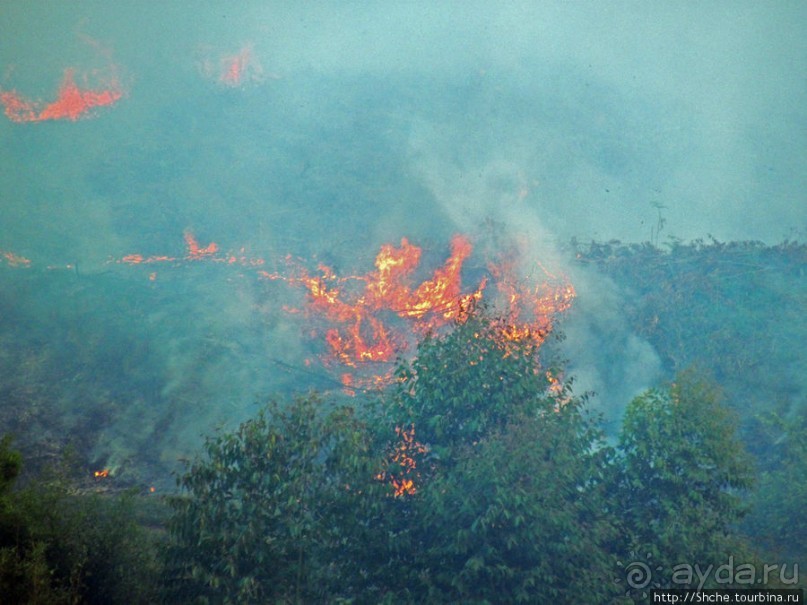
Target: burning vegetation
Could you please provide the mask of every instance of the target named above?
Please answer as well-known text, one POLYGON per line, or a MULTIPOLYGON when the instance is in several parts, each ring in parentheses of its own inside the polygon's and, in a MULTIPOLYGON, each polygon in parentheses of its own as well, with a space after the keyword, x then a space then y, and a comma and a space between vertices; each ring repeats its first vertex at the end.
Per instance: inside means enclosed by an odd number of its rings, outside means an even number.
POLYGON ((75 75, 73 69, 66 69, 56 99, 50 102, 32 101, 22 96, 15 91, 0 92, 0 102, 4 107, 6 116, 13 122, 36 122, 65 119, 75 121, 86 115, 95 108, 115 105, 123 96, 123 91, 117 82, 113 81, 105 88, 92 89, 78 86, 75 81, 75 75))
MULTIPOLYGON (((512 255, 506 259, 478 259, 474 269, 477 279, 468 287, 463 280, 464 269, 475 250, 468 236, 458 235, 452 237, 449 256, 442 265, 428 274, 421 265, 423 249, 403 237, 399 245, 384 244, 376 255, 373 270, 357 275, 340 275, 330 266, 320 263, 314 272, 286 256, 286 272, 270 272, 264 269, 266 259, 247 255, 243 248, 238 252, 223 252, 215 241, 202 245, 189 230, 184 235, 186 249, 183 255, 159 255, 127 254, 115 262, 130 265, 158 265, 176 266, 190 262, 204 262, 254 268, 259 279, 284 283, 304 291, 305 299, 299 308, 284 307, 286 312, 305 316, 311 334, 321 337, 327 351, 323 356, 324 364, 341 366, 339 381, 349 390, 386 383, 389 371, 383 367, 406 353, 417 339, 464 320, 469 309, 485 299, 504 311, 499 326, 501 338, 506 341, 530 341, 538 347, 551 331, 554 317, 570 308, 575 296, 574 287, 567 278, 551 273, 542 264, 543 281, 531 285, 519 277, 519 268, 523 260, 512 255)), ((149 281, 156 281, 157 271, 150 271, 149 281)))
MULTIPOLYGON (((150 596, 134 602, 221 600, 226 595, 239 602, 364 600, 466 602, 476 598, 576 603, 598 590, 598 603, 625 594, 613 582, 613 560, 625 560, 637 545, 656 539, 653 557, 669 569, 699 543, 704 564, 721 565, 729 537, 737 553, 748 552, 735 531, 739 486, 748 467, 711 390, 680 376, 668 387, 646 393, 630 404, 618 444, 605 445, 580 396, 573 395, 561 369, 551 365, 547 336, 574 298, 569 281, 542 267, 540 284, 515 278, 525 273, 519 262, 485 259, 482 244, 447 246, 446 257, 421 251, 409 269, 399 260, 419 247, 407 240, 382 247, 367 273, 343 275, 333 268, 287 259, 271 264, 245 250, 234 251, 188 232, 166 256, 134 254, 119 258, 107 278, 130 274, 125 286, 138 311, 152 304, 157 291, 180 276, 227 275, 228 283, 252 277, 254 286, 276 302, 270 282, 297 295, 293 310, 276 304, 277 313, 300 319, 327 369, 357 396, 350 400, 335 393, 283 404, 231 434, 219 433, 181 479, 181 494, 168 495, 175 514, 147 526, 159 530, 164 559, 129 539, 119 518, 81 516, 82 528, 64 537, 40 532, 65 523, 44 524, 31 513, 30 526, 44 544, 82 536, 93 548, 76 550, 77 567, 61 567, 62 562, 21 545, 19 559, 5 558, 9 575, 44 564, 55 591, 62 578, 102 577, 84 564, 86 551, 130 555, 126 562, 105 556, 93 564, 127 570, 124 577, 104 576, 130 593, 133 572, 150 596), (357 313, 365 313, 386 329, 399 360, 394 376, 383 372, 391 362, 338 356, 325 337, 331 329, 347 342, 357 313), (415 306, 446 275, 454 275, 459 313, 443 318, 441 306, 415 306), (671 521, 686 529, 686 540, 659 538, 647 529, 671 521), (637 490, 636 485, 678 484, 681 476, 698 478, 696 489, 637 490), (360 378, 374 374, 384 379, 384 390, 368 394, 360 378), (646 460, 672 460, 682 471, 672 474, 646 460), (693 458, 689 438, 711 445, 693 458), (157 579, 176 593, 157 599, 157 579), (670 425, 687 439, 663 439, 670 425), (485 317, 486 303, 498 305, 498 315, 485 317), (383 302, 395 291, 404 295, 401 303, 383 302), (330 309, 353 309, 344 321, 330 309), (725 476, 742 479, 726 488, 725 476), (592 572, 580 577, 580 565, 592 572)), ((712 246, 680 247, 666 255, 652 248, 594 247, 576 262, 600 265, 623 284, 641 292, 643 305, 629 308, 637 328, 652 323, 658 347, 686 360, 706 349, 724 375, 749 375, 749 367, 728 365, 748 358, 748 340, 720 341, 728 321, 768 353, 792 351, 787 339, 801 324, 783 321, 775 340, 766 317, 799 317, 804 247, 712 246), (754 289, 772 268, 794 289, 754 289), (661 337, 666 327, 691 331, 680 338, 661 337)), ((763 479, 764 496, 752 520, 754 543, 786 544, 774 531, 790 527, 792 553, 804 553, 799 528, 802 427, 783 440, 779 432, 746 434, 762 456, 774 452, 763 479)), ((68 515, 95 497, 114 499, 132 476, 103 460, 82 468, 85 493, 65 492, 72 505, 42 507, 41 515, 68 515)), ((0 256, 0 266, 11 283, 45 284, 73 276, 21 256, 20 250, 0 256)), ((788 369, 757 393, 730 379, 726 390, 743 388, 743 397, 730 396, 727 403, 760 410, 760 402, 745 403, 782 387, 792 367, 778 357, 764 363, 788 369)), ((15 406, 31 414, 47 400, 35 389, 7 391, 6 419, 15 406)), ((168 490, 144 482, 137 506, 159 506, 168 490)), ((133 318, 119 290, 114 291, 106 316, 133 318)), ((54 359, 77 376, 85 361, 66 356, 54 359)), ((28 354, 16 377, 46 363, 28 354)), ((367 345, 375 342, 364 321, 359 328, 367 345)), ((61 344, 55 322, 48 337, 61 344)), ((4 511, 32 511, 18 503, 4 511)), ((10 585, 24 595, 27 585, 17 582, 10 585)), ((0 498, 18 498, 17 491, 6 490, 0 498)), ((79 434, 88 442, 94 437, 85 427, 79 434)))
MULTIPOLYGON (((576 293, 570 281, 538 264, 543 278, 540 283, 529 284, 519 276, 525 260, 512 251, 504 258, 484 259, 474 257, 474 247, 469 238, 458 234, 451 239, 449 255, 438 268, 428 271, 423 265, 423 249, 403 237, 399 245, 383 244, 374 259, 374 268, 363 274, 340 275, 333 267, 320 263, 314 271, 285 257, 286 271, 269 273, 265 259, 247 255, 242 248, 238 253, 226 252, 215 242, 201 244, 190 231, 184 233, 185 251, 179 255, 126 254, 116 262, 126 265, 150 265, 149 281, 156 281, 155 265, 178 266, 189 263, 210 263, 254 269, 257 279, 282 283, 305 294, 303 299, 296 307, 283 307, 285 312, 305 317, 307 334, 321 342, 323 366, 334 369, 345 394, 355 395, 358 389, 373 389, 394 383, 391 364, 409 353, 416 342, 444 332, 451 325, 464 324, 472 312, 483 301, 502 311, 485 334, 477 333, 470 349, 493 338, 498 344, 496 351, 479 349, 476 356, 467 358, 470 365, 480 364, 486 355, 508 356, 539 348, 551 331, 556 317, 570 308, 576 293)), ((385 469, 375 477, 389 485, 395 497, 415 494, 422 474, 417 462, 432 453, 426 443, 415 438, 423 429, 403 422, 396 426, 385 469)), ((545 377, 548 389, 559 393, 562 385, 550 370, 531 367, 524 370, 545 377)), ((490 377, 486 390, 502 377, 490 377)))

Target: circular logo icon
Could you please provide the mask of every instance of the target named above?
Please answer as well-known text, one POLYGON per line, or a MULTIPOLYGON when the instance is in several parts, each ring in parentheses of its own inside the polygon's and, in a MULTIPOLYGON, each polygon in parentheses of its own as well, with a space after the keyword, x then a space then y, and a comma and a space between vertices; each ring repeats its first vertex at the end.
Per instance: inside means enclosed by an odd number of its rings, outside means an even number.
POLYGON ((634 552, 630 552, 630 556, 633 560, 627 563, 620 561, 616 562, 621 571, 618 577, 614 580, 618 584, 625 582, 627 589, 624 596, 639 595, 644 599, 649 595, 643 590, 649 586, 657 588, 661 585, 658 577, 654 583, 654 572, 661 572, 664 568, 661 566, 652 567, 652 555, 649 551, 644 558, 644 561, 637 559, 641 556, 634 552))

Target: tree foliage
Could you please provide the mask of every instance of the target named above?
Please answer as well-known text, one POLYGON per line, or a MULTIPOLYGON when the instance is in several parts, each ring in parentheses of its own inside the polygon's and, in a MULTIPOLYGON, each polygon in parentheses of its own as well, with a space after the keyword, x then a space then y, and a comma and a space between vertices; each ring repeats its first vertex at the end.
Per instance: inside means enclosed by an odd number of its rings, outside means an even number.
POLYGON ((158 598, 157 567, 153 564, 156 550, 154 541, 139 524, 134 515, 134 495, 121 495, 111 498, 100 495, 77 492, 57 468, 18 491, 12 489, 23 463, 19 454, 10 449, 10 439, 4 438, 0 443, 0 595, 3 603, 55 605, 79 603, 100 604, 123 602, 151 604, 158 598))
POLYGON ((749 486, 750 469, 734 434, 731 417, 719 403, 715 388, 691 374, 681 374, 669 388, 649 391, 629 404, 617 450, 607 445, 595 419, 586 413, 586 398, 574 395, 570 382, 555 379, 561 371, 539 358, 535 340, 509 338, 499 321, 477 311, 448 333, 424 338, 413 361, 401 363, 393 385, 358 408, 331 404, 312 395, 284 405, 274 404, 231 434, 222 434, 207 442, 205 456, 195 461, 179 481, 183 494, 175 499, 166 556, 171 602, 228 603, 535 603, 617 602, 624 596, 617 561, 626 561, 632 550, 650 545, 656 561, 671 565, 684 562, 709 564, 735 546, 729 531, 742 512, 738 492, 749 486))
POLYGON ((314 396, 296 399, 285 410, 275 403, 233 433, 220 435, 206 443, 206 457, 196 461, 178 482, 185 494, 172 500, 175 513, 170 526, 171 541, 167 549, 171 593, 176 600, 229 603, 308 603, 329 601, 341 588, 350 589, 354 567, 349 553, 363 536, 360 524, 363 503, 373 495, 373 466, 366 432, 349 407, 340 407, 323 414, 324 403, 314 396))
POLYGON ((584 400, 573 396, 569 386, 548 380, 555 370, 543 366, 533 339, 509 339, 501 322, 478 313, 441 338, 426 338, 413 362, 402 367, 397 388, 388 409, 393 424, 415 427, 416 439, 426 447, 418 463, 420 484, 410 497, 409 527, 398 528, 416 554, 409 563, 414 570, 400 594, 417 595, 416 602, 578 602, 584 585, 589 599, 608 595, 613 566, 605 547, 615 528, 605 515, 604 480, 609 454, 595 425, 583 415, 584 400))
POLYGON ((807 516, 803 513, 807 499, 807 416, 784 418, 775 414, 764 419, 763 425, 769 435, 764 439, 775 444, 765 466, 761 471, 758 488, 751 500, 751 510, 743 525, 744 529, 762 543, 770 554, 777 557, 787 557, 807 567, 807 516))
POLYGON ((743 515, 742 493, 752 486, 753 469, 751 461, 736 436, 733 413, 721 405, 718 389, 690 370, 679 375, 669 388, 651 390, 633 400, 626 410, 619 446, 622 456, 622 510, 634 550, 652 552, 655 563, 669 570, 679 563, 698 563, 704 566, 716 562, 724 562, 727 553, 738 548, 737 540, 731 536, 732 527, 743 515))

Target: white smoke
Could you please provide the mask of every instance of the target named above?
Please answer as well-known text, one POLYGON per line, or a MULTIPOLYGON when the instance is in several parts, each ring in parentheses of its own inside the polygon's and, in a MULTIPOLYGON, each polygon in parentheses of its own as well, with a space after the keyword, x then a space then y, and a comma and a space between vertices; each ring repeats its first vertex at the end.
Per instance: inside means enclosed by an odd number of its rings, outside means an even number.
POLYGON ((526 168, 514 157, 497 157, 479 162, 462 157, 456 148, 451 162, 445 141, 440 141, 435 129, 421 125, 418 134, 412 137, 413 170, 423 179, 434 198, 459 232, 477 235, 490 220, 503 226, 505 233, 522 244, 521 277, 526 280, 543 280, 546 276, 544 271, 565 275, 574 285, 577 295, 572 308, 561 323, 565 337, 563 352, 572 364, 568 368, 574 377, 576 392, 594 392, 597 396, 592 402, 594 408, 601 412, 609 426, 618 422, 625 406, 634 396, 653 385, 661 376, 661 361, 651 344, 631 331, 624 313, 625 301, 631 294, 620 290, 610 278, 574 263, 558 249, 561 242, 544 224, 534 207, 525 203, 531 188, 539 185, 526 168))

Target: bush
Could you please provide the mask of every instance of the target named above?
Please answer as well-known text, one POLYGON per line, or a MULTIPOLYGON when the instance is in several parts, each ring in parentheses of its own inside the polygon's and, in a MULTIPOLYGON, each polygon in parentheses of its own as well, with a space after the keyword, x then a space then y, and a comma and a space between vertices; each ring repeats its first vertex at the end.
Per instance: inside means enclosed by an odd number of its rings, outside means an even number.
POLYGON ((137 523, 134 512, 137 504, 134 494, 111 496, 76 492, 58 471, 53 477, 36 478, 24 489, 13 491, 11 487, 21 466, 20 456, 9 449, 9 439, 4 439, 0 444, 0 468, 3 472, 0 487, 0 591, 4 603, 73 604, 152 603, 159 598, 155 540, 137 523))
POLYGON ((401 495, 401 514, 394 536, 407 547, 387 569, 387 583, 394 601, 486 603, 606 601, 612 593, 614 560, 607 550, 607 543, 615 537, 615 526, 606 514, 605 481, 610 453, 594 423, 584 415, 585 399, 572 395, 570 384, 549 379, 562 373, 539 359, 535 340, 510 337, 501 321, 476 313, 445 336, 423 340, 412 363, 402 365, 397 386, 387 402, 389 425, 412 428, 414 439, 422 448, 410 448, 415 459, 414 492, 401 495))

